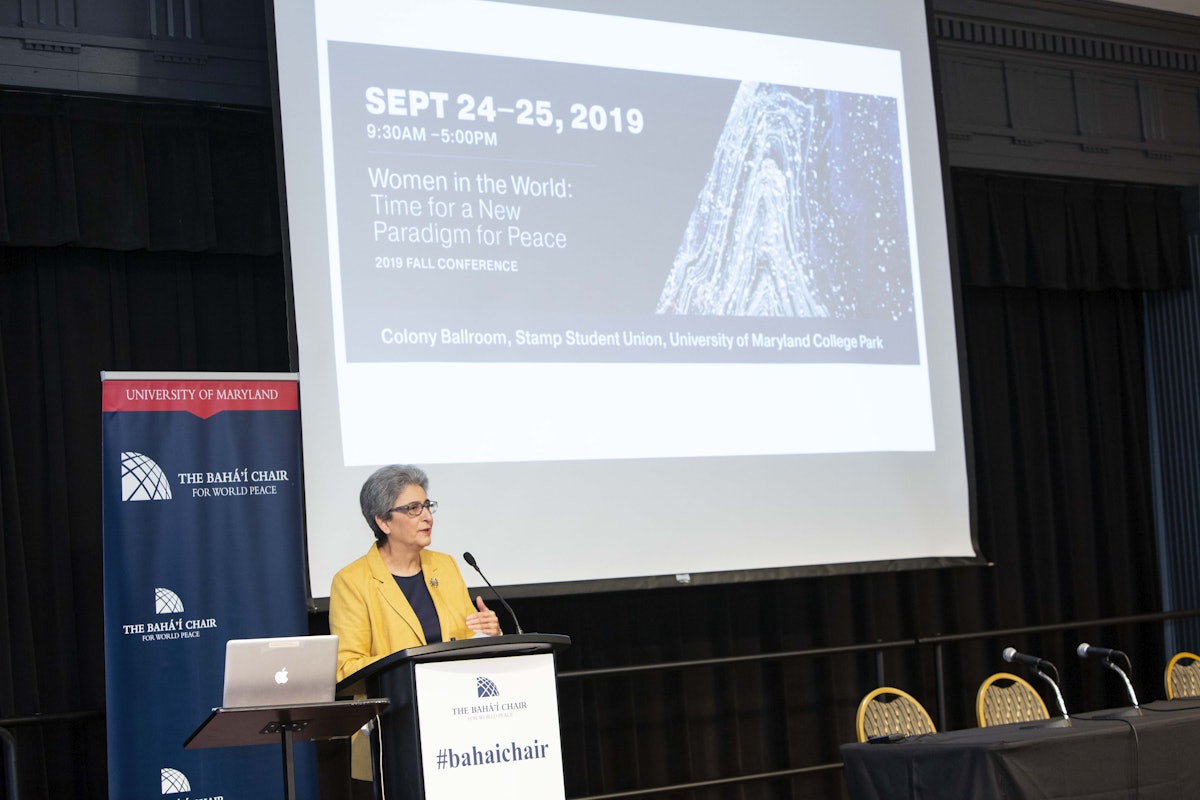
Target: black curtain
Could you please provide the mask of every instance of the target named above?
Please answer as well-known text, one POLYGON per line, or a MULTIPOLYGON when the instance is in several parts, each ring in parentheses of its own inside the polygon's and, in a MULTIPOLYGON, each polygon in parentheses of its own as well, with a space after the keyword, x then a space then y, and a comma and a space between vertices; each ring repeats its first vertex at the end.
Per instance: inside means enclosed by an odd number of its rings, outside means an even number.
MULTIPOLYGON (((102 711, 104 703, 100 453, 100 374, 101 370, 288 371, 284 293, 279 257, 106 251, 66 248, 0 248, 0 494, 4 563, 0 578, 0 617, 6 624, 0 668, 0 718, 102 711)), ((20 745, 23 798, 103 797, 106 783, 104 719, 93 718, 76 723, 13 728, 20 745)))
POLYGON ((0 535, 4 556, 0 582, 0 719, 79 714, 81 719, 16 725, 22 798, 105 797, 106 790, 100 456, 100 371, 289 371, 287 297, 281 255, 272 127, 268 115, 228 110, 0 93, 0 401, 0 535))
POLYGON ((39 247, 67 245, 113 250, 184 251, 276 256, 281 250, 273 132, 263 113, 189 105, 123 103, 98 99, 0 92, 0 243, 39 247))
MULTIPOLYGON (((289 369, 285 273, 280 255, 271 122, 266 113, 0 95, 0 440, 0 626, 0 719, 82 712, 83 720, 16 725, 24 798, 106 795, 101 568, 99 371, 104 370, 285 371, 289 369)), ((1123 615, 1158 610, 1139 299, 1141 290, 1188 291, 1178 195, 1174 190, 965 173, 954 175, 961 259, 963 334, 981 549, 994 565, 519 600, 525 629, 568 633, 575 642, 559 662, 564 671, 788 651, 1123 615)), ((591 795, 837 762, 837 744, 853 740, 854 707, 879 678, 874 653, 563 679, 560 688, 568 796, 591 795)), ((1072 655, 1076 642, 1119 643, 1133 657, 1140 696, 1161 696, 1161 639, 1157 626, 1129 626, 956 644, 944 647, 947 727, 973 726, 973 693, 1008 644, 1058 662, 1069 706, 1076 710, 1122 704, 1121 687, 1072 655)), ((693 798, 833 797, 844 792, 838 770, 676 793, 693 798)), ((884 678, 935 708, 935 651, 926 646, 883 651, 884 678)))

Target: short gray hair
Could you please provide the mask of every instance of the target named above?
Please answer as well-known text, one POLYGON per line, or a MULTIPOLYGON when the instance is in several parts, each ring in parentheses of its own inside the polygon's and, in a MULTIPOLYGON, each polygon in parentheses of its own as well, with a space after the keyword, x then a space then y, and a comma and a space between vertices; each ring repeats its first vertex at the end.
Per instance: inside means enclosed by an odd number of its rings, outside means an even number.
POLYGON ((387 536, 379 527, 375 520, 376 516, 386 518, 391 513, 392 503, 409 485, 417 485, 428 492, 428 478, 425 472, 418 467, 410 465, 389 465, 379 469, 366 479, 360 491, 360 506, 362 514, 375 536, 379 544, 386 542, 387 536))

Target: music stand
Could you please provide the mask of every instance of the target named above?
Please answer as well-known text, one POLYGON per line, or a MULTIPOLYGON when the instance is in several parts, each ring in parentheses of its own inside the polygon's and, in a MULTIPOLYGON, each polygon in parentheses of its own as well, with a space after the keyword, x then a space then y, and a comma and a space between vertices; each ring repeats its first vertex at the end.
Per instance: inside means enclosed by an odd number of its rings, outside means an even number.
POLYGON ((185 749, 269 744, 273 740, 262 738, 278 735, 282 748, 285 800, 295 800, 293 745, 297 742, 348 737, 388 706, 390 701, 386 697, 311 704, 286 705, 273 707, 215 708, 209 716, 184 743, 185 749))

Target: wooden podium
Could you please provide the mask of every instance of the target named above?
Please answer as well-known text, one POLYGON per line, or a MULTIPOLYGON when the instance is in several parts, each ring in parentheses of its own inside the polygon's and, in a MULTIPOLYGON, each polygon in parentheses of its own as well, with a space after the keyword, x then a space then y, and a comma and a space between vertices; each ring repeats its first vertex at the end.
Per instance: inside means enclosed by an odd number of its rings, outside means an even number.
POLYGON ((184 744, 184 749, 272 744, 279 741, 282 748, 284 791, 285 800, 295 800, 295 786, 293 744, 297 742, 348 737, 387 707, 387 698, 365 700, 261 707, 215 708, 184 744))
POLYGON ((380 716, 379 730, 372 735, 371 749, 375 798, 393 800, 443 800, 468 796, 511 796, 532 799, 564 797, 554 654, 570 645, 568 636, 552 634, 516 634, 448 642, 411 648, 394 653, 350 675, 337 685, 337 696, 388 697, 390 708, 380 716))

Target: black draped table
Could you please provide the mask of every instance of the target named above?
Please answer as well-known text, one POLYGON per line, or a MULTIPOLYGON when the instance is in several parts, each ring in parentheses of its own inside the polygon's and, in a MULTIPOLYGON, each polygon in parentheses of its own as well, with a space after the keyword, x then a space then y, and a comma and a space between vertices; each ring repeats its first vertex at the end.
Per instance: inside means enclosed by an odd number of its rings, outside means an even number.
POLYGON ((1161 701, 1144 705, 1139 713, 1132 709, 1084 713, 1073 717, 1068 727, 1061 720, 970 729, 914 737, 896 742, 848 744, 841 747, 847 785, 852 800, 881 800, 885 797, 960 800, 966 798, 1075 798, 1093 800, 1136 798, 1142 800, 1200 798, 1200 701, 1161 701))

